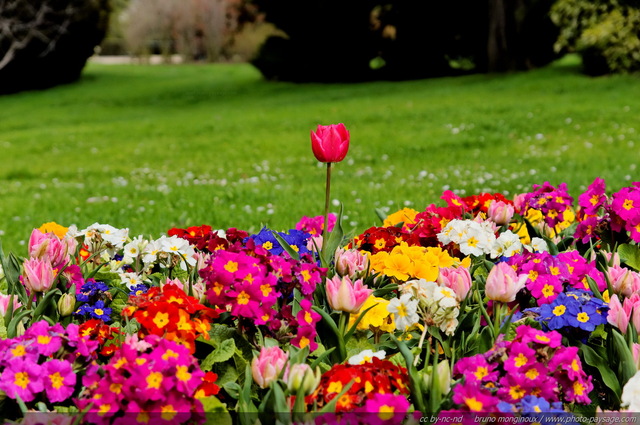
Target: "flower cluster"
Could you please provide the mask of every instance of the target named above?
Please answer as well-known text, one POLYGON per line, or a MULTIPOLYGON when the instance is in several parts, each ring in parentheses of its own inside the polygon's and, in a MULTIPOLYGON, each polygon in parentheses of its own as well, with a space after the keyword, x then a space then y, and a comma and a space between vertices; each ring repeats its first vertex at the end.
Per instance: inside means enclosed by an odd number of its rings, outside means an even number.
MULTIPOLYGON (((322 234, 324 227, 324 216, 319 216, 311 217, 303 216, 295 226, 295 229, 309 234, 312 236, 318 236, 322 234)), ((331 232, 333 229, 337 220, 337 218, 335 214, 330 213, 328 216, 328 224, 327 231, 331 232)))
POLYGON ((539 305, 551 303, 567 288, 590 290, 589 279, 593 281, 601 292, 607 288, 606 281, 603 273, 596 268, 595 260, 589 262, 576 251, 567 251, 554 256, 547 252, 533 253, 526 252, 512 257, 507 262, 520 274, 527 274, 526 287, 539 305))
MULTIPOLYGON (((284 248, 276 238, 272 230, 265 227, 258 234, 252 235, 245 239, 245 244, 248 239, 252 239, 256 246, 260 246, 274 255, 281 255, 285 250, 284 248)), ((311 235, 301 230, 292 229, 287 232, 277 232, 277 233, 292 249, 300 254, 311 252, 308 248, 308 241, 311 235)))
POLYGON ((201 251, 209 252, 209 253, 219 249, 228 247, 228 241, 225 237, 226 233, 220 230, 216 231, 212 230, 212 227, 207 225, 203 225, 201 226, 193 226, 185 229, 177 228, 172 228, 167 232, 168 236, 176 236, 185 239, 196 248, 201 251))
POLYGON ((482 412, 493 412, 498 409, 505 411, 508 404, 513 405, 510 409, 514 411, 520 409, 526 396, 534 396, 549 403, 564 402, 590 404, 589 392, 593 389, 591 378, 582 369, 577 347, 565 347, 561 345, 561 336, 558 332, 552 331, 547 333, 525 325, 521 325, 516 328, 516 338, 512 341, 507 341, 500 337, 493 348, 486 353, 460 359, 454 366, 454 377, 465 379, 453 388, 453 400, 461 411, 482 412))
POLYGON ((219 316, 219 311, 201 305, 196 298, 189 296, 175 284, 168 284, 161 287, 152 287, 148 292, 129 297, 129 304, 123 311, 123 317, 128 318, 135 318, 140 325, 139 336, 143 338, 148 335, 160 336, 170 341, 174 341, 187 347, 192 354, 195 350, 195 339, 199 336, 209 339, 208 333, 212 321, 219 316))
POLYGON ((434 281, 437 279, 440 267, 452 267, 455 263, 455 259, 445 251, 438 247, 430 247, 426 248, 419 246, 410 246, 403 242, 397 245, 389 252, 385 251, 381 251, 371 256, 370 261, 371 267, 374 272, 378 272, 402 282, 406 281, 413 278, 434 281))
POLYGON ((557 233, 563 229, 569 227, 575 218, 575 214, 573 210, 573 199, 568 193, 567 187, 566 183, 561 183, 557 188, 552 186, 548 181, 541 185, 533 184, 533 191, 522 195, 515 201, 516 208, 520 214, 526 217, 531 221, 533 225, 537 225, 543 221, 549 228, 557 233))
POLYGON ((112 355, 114 351, 118 349, 119 345, 119 340, 116 338, 123 333, 118 327, 113 327, 106 324, 101 320, 97 319, 90 319, 80 325, 79 330, 81 336, 85 336, 97 341, 99 345, 99 349, 98 354, 108 357, 112 355))
POLYGON ((256 244, 254 239, 248 238, 245 246, 234 246, 227 250, 217 250, 208 261, 207 266, 200 270, 200 274, 206 283, 207 297, 210 304, 228 311, 232 317, 238 319, 241 327, 251 327, 262 326, 263 332, 278 338, 292 338, 291 343, 301 348, 309 346, 312 351, 317 349, 315 324, 320 320, 320 315, 312 310, 313 296, 316 287, 321 281, 325 271, 316 264, 310 254, 302 254, 298 261, 286 255, 280 256, 274 255, 262 246, 256 244), (299 309, 295 314, 291 302, 296 291, 300 293, 299 309))
POLYGON ((399 228, 391 226, 389 227, 372 227, 368 229, 360 235, 355 237, 346 248, 355 248, 361 251, 366 251, 372 254, 376 254, 380 252, 390 252, 398 245, 403 242, 410 246, 416 246, 420 245, 419 239, 413 234, 405 233, 399 228))
POLYGON ((375 398, 381 396, 396 396, 401 395, 405 403, 402 408, 391 412, 401 412, 403 417, 409 406, 405 396, 409 393, 407 370, 389 361, 373 356, 370 361, 355 365, 349 364, 337 364, 321 376, 320 382, 316 389, 306 400, 308 406, 313 411, 323 407, 341 393, 346 386, 350 385, 349 389, 337 400, 336 413, 347 412, 357 412, 380 413, 379 408, 371 406, 381 400, 375 398))
POLYGON ((109 288, 104 282, 98 282, 93 279, 89 279, 82 287, 77 287, 76 300, 82 303, 74 312, 74 316, 85 319, 89 317, 93 319, 98 319, 108 323, 111 319, 112 309, 106 306, 104 302, 110 299, 109 288))
POLYGON ((60 324, 50 325, 45 321, 39 321, 30 326, 22 336, 0 340, 0 390, 13 400, 19 398, 26 403, 41 401, 53 403, 65 402, 76 394, 77 371, 82 369, 95 360, 95 352, 99 342, 81 335, 78 325, 70 324, 66 329, 60 324))
POLYGON ((581 208, 581 220, 576 230, 576 238, 587 244, 591 240, 597 241, 602 239, 626 241, 628 232, 628 237, 635 242, 640 242, 640 183, 636 182, 631 186, 622 188, 613 194, 610 198, 606 196, 605 191, 606 187, 603 179, 597 178, 579 198, 579 204, 581 208))
POLYGON ((88 411, 86 419, 92 423, 99 425, 122 423, 136 424, 159 423, 185 423, 190 420, 196 423, 204 422, 202 403, 195 396, 202 385, 205 374, 187 348, 173 341, 152 334, 140 340, 134 336, 128 338, 107 364, 101 367, 91 367, 82 382, 86 389, 76 403, 79 409, 88 411))
POLYGON ((457 327, 460 304, 453 289, 435 282, 420 279, 408 281, 400 287, 401 298, 391 300, 388 309, 394 313, 394 318, 399 329, 405 330, 417 322, 417 316, 422 316, 423 323, 427 326, 435 325, 448 335, 452 335, 457 327))
POLYGON ((551 303, 544 304, 540 307, 527 310, 538 314, 536 320, 543 323, 549 330, 561 330, 569 328, 572 331, 576 329, 591 332, 599 325, 607 323, 609 305, 597 298, 595 298, 591 292, 579 290, 570 290, 559 294, 551 303))

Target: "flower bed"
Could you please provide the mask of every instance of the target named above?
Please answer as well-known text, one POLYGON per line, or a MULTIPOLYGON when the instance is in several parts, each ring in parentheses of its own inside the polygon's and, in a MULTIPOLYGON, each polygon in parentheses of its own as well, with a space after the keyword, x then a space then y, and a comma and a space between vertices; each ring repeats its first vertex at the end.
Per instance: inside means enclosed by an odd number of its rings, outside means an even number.
MULTIPOLYGON (((83 229, 48 223, 32 232, 26 257, 1 254, 0 309, 0 410, 3 419, 25 423, 257 423, 289 423, 510 422, 572 423, 594 418, 633 422, 628 412, 640 411, 640 388, 638 331, 640 324, 640 182, 606 195, 604 180, 596 179, 575 203, 564 185, 554 186, 546 182, 510 200, 499 194, 480 194, 463 198, 447 190, 440 205, 433 204, 420 211, 405 208, 384 218, 383 222, 350 239, 344 236, 339 214, 303 218, 286 233, 265 229, 251 235, 239 229, 215 230, 208 225, 171 230, 160 238, 131 237, 129 230, 96 223, 83 229)), ((312 135, 315 156, 327 164, 329 182, 331 163, 345 158, 349 132, 330 126, 312 135)))

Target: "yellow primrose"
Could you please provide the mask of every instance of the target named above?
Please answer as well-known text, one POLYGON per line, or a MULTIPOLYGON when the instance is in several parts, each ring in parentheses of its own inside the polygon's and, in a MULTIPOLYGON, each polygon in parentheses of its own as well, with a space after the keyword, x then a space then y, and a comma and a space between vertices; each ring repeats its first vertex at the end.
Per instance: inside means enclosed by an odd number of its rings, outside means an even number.
MULTIPOLYGON (((395 325, 393 315, 387 310, 388 300, 378 297, 370 296, 365 302, 361 308, 361 311, 366 311, 369 307, 374 306, 373 308, 366 313, 358 324, 357 329, 360 330, 367 330, 371 328, 375 328, 385 332, 391 332, 395 331, 395 325)), ((350 317, 350 322, 349 326, 351 327, 359 315, 353 314, 350 317)))
POLYGON ((419 212, 415 210, 410 208, 405 208, 387 216, 383 223, 383 227, 389 227, 394 226, 400 223, 404 223, 404 226, 410 226, 415 224, 415 218, 418 213, 419 212))

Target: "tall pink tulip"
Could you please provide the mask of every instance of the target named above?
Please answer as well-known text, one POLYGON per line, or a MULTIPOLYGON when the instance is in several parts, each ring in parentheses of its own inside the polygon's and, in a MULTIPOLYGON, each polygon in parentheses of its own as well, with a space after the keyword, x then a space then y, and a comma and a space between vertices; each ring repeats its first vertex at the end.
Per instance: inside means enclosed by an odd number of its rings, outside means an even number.
POLYGON ((27 260, 23 263, 24 273, 23 278, 23 282, 25 286, 31 293, 46 292, 51 288, 55 279, 55 273, 49 261, 32 258, 27 260))
POLYGON ((350 137, 349 133, 343 123, 325 126, 319 125, 315 132, 311 131, 311 139, 313 152, 318 161, 326 163, 339 162, 344 159, 349 149, 350 137))
POLYGON ((470 273, 468 269, 464 267, 450 267, 446 268, 441 268, 436 282, 451 289, 455 292, 457 300, 461 302, 465 299, 471 287, 472 281, 470 273))
POLYGON ((352 282, 349 276, 341 277, 337 275, 330 279, 326 279, 326 291, 329 304, 334 310, 346 312, 353 314, 357 314, 362 306, 373 290, 363 285, 362 279, 358 279, 352 282))
POLYGON ((517 275, 514 269, 506 263, 501 262, 497 264, 492 268, 487 277, 485 289, 485 293, 490 300, 499 301, 506 303, 514 301, 517 293, 525 286, 528 275, 526 274, 517 275))
POLYGON ((259 355, 252 360, 251 367, 253 379, 261 388, 267 388, 271 382, 277 379, 282 371, 287 366, 288 354, 277 346, 271 347, 262 347, 259 355))
MULTIPOLYGON (((324 223, 328 223, 329 213, 330 190, 331 174, 331 164, 335 162, 339 162, 344 159, 349 149, 350 137, 349 133, 343 123, 326 126, 319 125, 315 132, 311 131, 311 137, 312 149, 315 156, 320 162, 326 163, 325 207, 324 214, 324 223)), ((329 263, 330 259, 326 251, 326 246, 324 243, 320 253, 324 264, 329 263)), ((323 230, 322 235, 323 241, 327 241, 327 226, 323 226, 323 230)))

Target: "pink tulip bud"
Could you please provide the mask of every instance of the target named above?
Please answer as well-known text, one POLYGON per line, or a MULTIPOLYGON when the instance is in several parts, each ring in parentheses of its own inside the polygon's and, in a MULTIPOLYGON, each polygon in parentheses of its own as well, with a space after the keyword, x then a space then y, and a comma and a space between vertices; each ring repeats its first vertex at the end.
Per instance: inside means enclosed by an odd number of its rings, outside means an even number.
POLYGON ((527 274, 517 275, 514 269, 504 262, 500 262, 492 268, 487 277, 485 289, 485 293, 490 300, 499 301, 506 303, 514 301, 517 293, 524 287, 528 276, 527 274))
POLYGON ((318 125, 316 132, 311 132, 312 149, 314 154, 318 161, 326 163, 339 162, 343 160, 347 153, 349 148, 350 137, 349 133, 343 123, 326 126, 318 125))
POLYGON ((362 279, 358 279, 352 282, 349 276, 341 277, 337 275, 330 279, 326 279, 326 291, 329 304, 334 310, 348 312, 352 314, 357 314, 362 306, 373 290, 363 285, 362 279))
POLYGON ((345 250, 341 248, 337 248, 334 258, 336 271, 340 276, 346 276, 353 277, 359 273, 367 271, 369 264, 368 256, 355 249, 351 250, 345 250))
POLYGON ((640 291, 640 274, 629 269, 618 266, 613 266, 608 268, 606 273, 615 293, 623 295, 626 297, 630 297, 634 293, 640 291))
MULTIPOLYGON (((609 306, 609 310, 607 318, 608 323, 616 327, 624 334, 626 334, 628 328, 630 316, 630 311, 626 311, 625 307, 620 301, 617 295, 615 293, 610 299, 609 306)), ((629 307, 631 305, 625 302, 626 306, 629 307)))
MULTIPOLYGON (((3 316, 7 313, 12 296, 8 295, 0 294, 0 317, 5 317, 3 316)), ((18 296, 17 295, 13 295, 13 311, 14 311, 19 308, 22 304, 17 300, 18 296)))
POLYGON ((457 300, 461 302, 465 299, 472 285, 472 281, 470 273, 468 269, 464 267, 459 267, 455 268, 451 267, 449 268, 441 268, 437 281, 438 284, 443 285, 451 289, 455 292, 457 300))
POLYGON ((523 194, 518 194, 514 196, 514 201, 513 199, 515 209, 518 213, 523 214, 527 206, 526 204, 526 200, 527 194, 525 193, 521 193, 523 194))
POLYGON ((506 203, 502 201, 494 201, 489 205, 488 212, 488 217, 494 222, 498 225, 504 225, 509 224, 514 214, 515 210, 513 205, 506 203))
POLYGON ((29 256, 31 257, 49 261, 54 269, 61 269, 68 261, 70 255, 74 253, 77 246, 77 241, 72 238, 59 239, 54 233, 42 233, 39 229, 34 229, 29 240, 29 256))
POLYGON ((312 393, 320 383, 321 375, 319 368, 314 372, 312 368, 307 364, 296 364, 292 365, 288 372, 287 376, 285 376, 285 381, 287 384, 289 391, 294 394, 301 390, 305 396, 312 393))
POLYGON ((288 354, 277 346, 271 347, 262 347, 259 355, 252 360, 251 367, 253 379, 261 388, 265 388, 269 387, 270 383, 277 379, 285 367, 287 366, 288 354))
POLYGON ((31 293, 38 292, 46 292, 51 288, 56 276, 50 262, 46 260, 42 260, 35 258, 31 258, 23 263, 24 270, 23 281, 24 285, 31 293))

